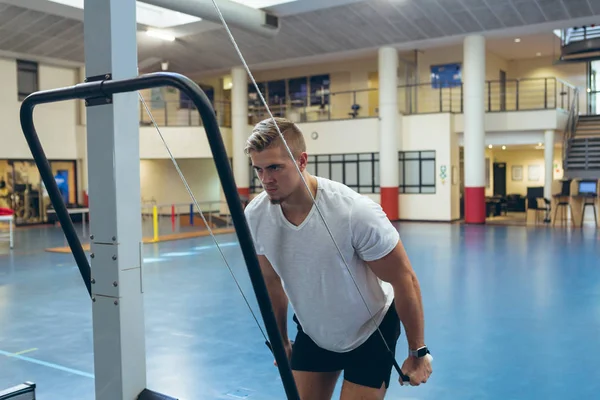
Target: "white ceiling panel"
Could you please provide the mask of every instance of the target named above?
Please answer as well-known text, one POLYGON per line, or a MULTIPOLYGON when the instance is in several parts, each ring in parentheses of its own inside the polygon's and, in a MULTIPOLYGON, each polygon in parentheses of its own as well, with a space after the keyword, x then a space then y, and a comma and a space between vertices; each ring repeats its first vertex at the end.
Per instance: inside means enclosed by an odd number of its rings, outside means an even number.
MULTIPOLYGON (((230 27, 242 52, 251 66, 284 62, 292 60, 374 48, 384 45, 396 45, 403 48, 418 47, 421 41, 452 37, 459 38, 470 33, 494 31, 494 35, 507 29, 523 29, 534 24, 544 24, 544 31, 550 33, 554 27, 567 27, 575 19, 585 18, 593 22, 600 22, 600 0, 318 0, 297 0, 273 5, 274 0, 259 0, 269 5, 268 10, 280 15, 280 33, 272 38, 261 37, 230 27)), ((83 40, 83 25, 80 14, 68 10, 48 9, 34 6, 35 0, 0 0, 0 52, 15 52, 32 57, 46 57, 78 62, 84 61, 83 40)), ((150 70, 161 68, 159 59, 168 61, 171 70, 187 74, 197 74, 206 71, 225 71, 241 63, 224 29, 218 25, 200 21, 181 28, 185 34, 172 43, 150 38, 140 31, 138 35, 139 61, 152 60, 150 70)), ((235 0, 246 5, 248 0, 235 0)))

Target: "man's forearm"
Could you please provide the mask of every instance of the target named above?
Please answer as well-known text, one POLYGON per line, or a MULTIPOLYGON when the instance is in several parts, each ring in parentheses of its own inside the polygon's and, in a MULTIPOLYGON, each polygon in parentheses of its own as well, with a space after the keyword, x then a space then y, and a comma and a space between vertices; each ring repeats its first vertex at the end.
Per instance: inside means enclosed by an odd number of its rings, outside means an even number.
POLYGON ((408 343, 410 349, 416 349, 425 345, 424 330, 424 319, 421 296, 420 286, 416 276, 414 274, 406 273, 401 276, 393 285, 395 294, 395 304, 398 315, 404 327, 408 343))
POLYGON ((288 299, 281 285, 280 281, 268 283, 268 290, 277 324, 284 344, 288 343, 287 322, 288 299))

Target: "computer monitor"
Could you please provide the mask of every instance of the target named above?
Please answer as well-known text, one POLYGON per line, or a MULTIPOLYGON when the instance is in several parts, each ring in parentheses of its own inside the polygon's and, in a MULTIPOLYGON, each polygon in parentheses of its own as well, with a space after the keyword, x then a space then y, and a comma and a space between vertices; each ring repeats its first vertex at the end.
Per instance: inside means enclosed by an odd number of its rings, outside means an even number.
POLYGON ((579 184, 579 194, 583 196, 593 196, 597 195, 597 182, 595 181, 580 181, 579 184))

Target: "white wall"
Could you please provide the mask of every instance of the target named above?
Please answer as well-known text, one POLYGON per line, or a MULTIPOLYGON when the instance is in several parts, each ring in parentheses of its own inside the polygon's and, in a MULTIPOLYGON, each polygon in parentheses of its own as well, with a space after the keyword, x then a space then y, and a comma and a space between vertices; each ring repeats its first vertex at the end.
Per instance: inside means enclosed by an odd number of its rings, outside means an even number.
MULTIPOLYGON (((46 155, 50 159, 67 159, 72 160, 77 158, 77 137, 76 133, 77 111, 77 104, 75 100, 64 102, 40 105, 34 109, 34 120, 35 126, 46 155)), ((2 88, 0 92, 0 117, 2 121, 2 125, 0 129, 2 141, 0 148, 0 158, 25 159, 31 159, 32 155, 22 132, 19 115, 21 103, 18 98, 17 81, 17 66, 15 60, 0 59, 0 84, 2 88)), ((41 64, 39 68, 39 90, 45 90, 68 86, 77 83, 79 73, 77 69, 55 67, 41 64)))
MULTIPOLYGON (((189 205, 193 202, 171 160, 156 159, 154 160, 141 160, 140 168, 141 194, 144 201, 154 200, 158 204, 166 204, 167 206, 162 212, 170 211, 169 204, 186 204, 180 208, 180 212, 189 212, 189 205)), ((189 185, 195 197, 198 202, 213 201, 220 201, 220 183, 213 159, 209 158, 178 159, 177 162, 189 185)), ((218 206, 213 205, 213 210, 218 206)))
POLYGON ((417 220, 449 221, 459 218, 460 209, 459 200, 459 156, 456 135, 452 130, 452 114, 437 114, 435 115, 427 115, 407 116, 403 117, 403 131, 399 139, 400 149, 404 151, 422 150, 427 151, 435 150, 436 154, 435 168, 436 180, 436 194, 401 194, 399 198, 400 219, 417 220), (440 177, 443 166, 446 170, 446 179, 440 177), (452 179, 453 169, 456 174, 456 180, 452 179))
POLYGON ((307 146, 307 152, 310 154, 337 154, 354 153, 375 152, 379 152, 379 145, 378 118, 364 118, 359 119, 303 123, 299 123, 298 126, 303 132, 307 146), (318 136, 315 140, 312 136, 315 132, 318 136))
MULTIPOLYGON (((534 131, 553 130, 562 131, 566 126, 568 115, 564 110, 541 110, 539 111, 523 111, 486 113, 485 118, 485 128, 486 132, 515 132, 534 131)), ((454 120, 453 128, 454 132, 464 132, 464 114, 456 114, 454 120)))
MULTIPOLYGON (((175 158, 212 158, 213 156, 204 127, 159 127, 162 135, 165 141, 175 158)), ((154 127, 141 127, 139 132, 140 136, 140 158, 145 159, 158 159, 169 158, 169 155, 160 136, 154 127)), ((220 127, 223 141, 228 154, 231 154, 232 137, 230 128, 226 128, 220 127)), ((252 128, 250 126, 248 132, 250 134, 252 128)))

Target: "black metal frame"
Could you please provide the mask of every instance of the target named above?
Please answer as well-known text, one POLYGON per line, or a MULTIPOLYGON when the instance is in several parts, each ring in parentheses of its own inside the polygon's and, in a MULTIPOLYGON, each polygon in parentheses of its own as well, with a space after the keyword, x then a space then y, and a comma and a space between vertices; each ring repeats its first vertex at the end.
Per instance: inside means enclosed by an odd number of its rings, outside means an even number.
POLYGON ((30 399, 35 400, 36 396, 36 384, 28 381, 16 386, 9 388, 5 390, 0 390, 0 400, 20 399, 25 400, 30 399))
MULTIPOLYGON (((312 155, 308 155, 308 166, 314 167, 314 175, 321 176, 328 176, 330 179, 332 175, 332 165, 337 164, 342 164, 342 178, 340 182, 360 193, 367 194, 371 194, 380 193, 379 177, 376 173, 376 167, 379 163, 379 153, 367 152, 369 153, 322 154, 312 155), (370 183, 364 184, 360 179, 360 166, 365 163, 371 164, 371 176, 370 183), (347 179, 348 173, 346 169, 347 164, 356 164, 356 184, 348 184, 347 179), (319 174, 319 166, 328 170, 328 174, 319 174), (368 156, 368 158, 361 158, 361 156, 368 156)), ((249 160, 250 168, 250 185, 249 187, 250 193, 258 193, 262 191, 263 187, 253 169, 251 160, 249 160)))
POLYGON ((433 195, 437 193, 436 186, 437 182, 436 169, 437 164, 436 159, 437 154, 435 150, 426 150, 422 151, 402 151, 398 152, 399 168, 402 164, 402 174, 399 178, 399 194, 429 194, 433 195), (406 184, 406 161, 417 161, 419 164, 419 185, 410 185, 406 184), (433 161, 434 166, 433 169, 433 184, 423 184, 423 161, 433 161), (418 153, 418 158, 406 158, 406 154, 413 154, 418 153), (418 192, 406 192, 406 188, 418 188, 418 192), (423 192, 423 187, 428 188, 433 188, 433 192, 423 192), (424 157, 422 153, 433 153, 434 157, 424 157))
POLYGON ((113 94, 137 91, 157 87, 170 86, 185 92, 194 103, 201 116, 234 225, 270 342, 266 342, 275 357, 284 388, 288 399, 300 400, 287 355, 279 332, 264 278, 261 272, 254 245, 237 189, 232 170, 214 111, 207 96, 195 82, 180 74, 161 72, 148 74, 128 79, 88 82, 69 87, 36 92, 28 96, 21 105, 20 114, 22 129, 47 190, 87 289, 91 298, 91 269, 86 256, 52 174, 49 163, 38 137, 33 120, 33 113, 35 105, 78 99, 86 100, 101 97, 110 98, 113 94))

